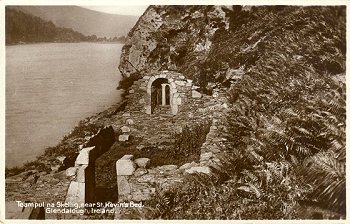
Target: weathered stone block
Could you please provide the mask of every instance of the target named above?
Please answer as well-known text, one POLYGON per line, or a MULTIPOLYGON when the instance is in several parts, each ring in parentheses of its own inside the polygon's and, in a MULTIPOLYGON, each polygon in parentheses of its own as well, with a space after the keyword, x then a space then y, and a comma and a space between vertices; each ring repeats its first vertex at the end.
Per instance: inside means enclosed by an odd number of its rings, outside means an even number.
POLYGON ((143 168, 148 168, 150 164, 150 159, 148 158, 137 158, 139 159, 135 159, 135 162, 138 167, 143 168))
POLYGON ((206 153, 202 153, 200 156, 200 160, 208 160, 212 158, 213 157, 213 153, 212 152, 208 152, 206 153))
POLYGON ((75 176, 77 172, 77 167, 71 167, 67 169, 66 169, 65 173, 66 171, 66 176, 70 177, 71 176, 75 176))
POLYGON ((79 183, 85 183, 86 181, 85 177, 86 173, 86 168, 87 170, 88 165, 81 165, 83 166, 79 166, 77 169, 77 176, 76 181, 79 183))
POLYGON ((151 114, 151 106, 145 106, 145 110, 146 114, 151 114))
POLYGON ((149 79, 149 83, 152 83, 156 78, 153 76, 149 79))
POLYGON ((136 90, 132 89, 130 90, 129 91, 130 95, 131 94, 135 93, 135 91, 136 90))
POLYGON ((127 119, 125 123, 128 125, 133 125, 134 123, 135 122, 131 119, 127 119))
POLYGON ((122 197, 130 194, 131 192, 131 186, 129 182, 129 176, 118 175, 117 180, 118 191, 119 199, 122 200, 120 197, 121 195, 122 197))
POLYGON ((186 163, 179 167, 179 170, 185 170, 189 169, 194 166, 196 166, 198 165, 194 162, 190 162, 192 163, 186 163))
POLYGON ((118 176, 122 175, 126 176, 128 175, 132 175, 136 168, 136 164, 132 161, 133 156, 132 155, 128 155, 123 157, 116 162, 116 171, 118 176))
POLYGON ((211 169, 209 167, 205 166, 195 166, 197 167, 192 167, 186 170, 185 169, 185 173, 191 174, 193 173, 197 173, 195 172, 200 173, 211 174, 211 169))
POLYGON ((185 86, 185 82, 183 81, 176 80, 175 83, 176 84, 180 86, 185 86))
POLYGON ((124 142, 129 140, 129 135, 127 134, 121 134, 123 135, 119 135, 118 139, 120 142, 124 142))
POLYGON ((85 148, 83 148, 80 152, 77 158, 76 159, 75 163, 76 167, 78 165, 88 165, 89 163, 90 153, 94 148, 95 150, 95 146, 91 147, 85 148))
POLYGON ((132 155, 125 155, 120 159, 127 160, 132 160, 134 156, 132 155))
POLYGON ((72 204, 75 203, 82 204, 80 203, 85 203, 85 183, 79 183, 75 181, 72 181, 69 186, 65 202, 68 203, 72 204))
MULTIPOLYGON (((176 88, 176 84, 173 82, 171 82, 170 85, 173 89, 176 88)), ((176 81, 175 80, 175 82, 176 82, 176 81)))
POLYGON ((122 114, 122 117, 130 117, 130 115, 131 117, 130 112, 126 112, 122 114))
POLYGON ((131 131, 129 127, 125 126, 124 126, 120 128, 123 134, 124 133, 129 133, 131 131))
POLYGON ((197 92, 199 91, 193 90, 192 91, 192 98, 201 98, 202 97, 201 93, 197 92))

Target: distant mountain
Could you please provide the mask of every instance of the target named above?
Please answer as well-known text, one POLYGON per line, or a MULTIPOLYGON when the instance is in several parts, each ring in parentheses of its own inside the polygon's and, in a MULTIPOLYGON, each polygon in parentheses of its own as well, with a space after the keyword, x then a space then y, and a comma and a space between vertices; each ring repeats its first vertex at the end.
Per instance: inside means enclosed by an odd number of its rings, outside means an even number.
MULTIPOLYGON (((6 25, 5 31, 6 35, 6 44, 36 43, 43 42, 70 42, 91 41, 88 37, 70 28, 66 28, 58 27, 51 22, 49 22, 39 17, 19 11, 14 9, 7 8, 5 13, 6 17, 5 21, 6 25)), ((96 37, 93 41, 97 41, 96 37)))
POLYGON ((95 35, 99 37, 105 37, 110 38, 118 36, 126 36, 130 29, 134 26, 138 19, 138 16, 119 15, 104 13, 91 10, 77 6, 8 6, 8 8, 19 10, 39 17, 43 19, 48 21, 52 21, 56 26, 61 27, 70 28, 85 35, 95 35))

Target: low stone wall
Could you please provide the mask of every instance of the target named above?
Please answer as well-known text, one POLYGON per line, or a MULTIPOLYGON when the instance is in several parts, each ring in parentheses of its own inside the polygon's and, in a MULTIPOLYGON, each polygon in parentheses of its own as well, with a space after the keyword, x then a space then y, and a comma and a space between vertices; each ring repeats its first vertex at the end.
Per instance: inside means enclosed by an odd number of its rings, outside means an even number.
POLYGON ((183 167, 179 167, 176 165, 165 165, 152 168, 148 168, 148 165, 151 159, 145 158, 139 158, 134 160, 132 155, 126 155, 119 159, 116 163, 116 169, 118 185, 118 200, 121 202, 131 202, 129 201, 137 202, 149 200, 155 192, 157 187, 164 189, 168 188, 173 184, 182 182, 184 170, 183 167))
POLYGON ((227 131, 226 124, 226 113, 229 107, 225 92, 216 91, 213 95, 215 103, 208 103, 207 107, 201 109, 203 114, 212 113, 210 130, 206 137, 206 141, 202 144, 199 164, 196 162, 187 163, 179 167, 175 165, 167 165, 156 167, 149 169, 143 166, 138 165, 138 162, 133 160, 133 155, 126 155, 116 162, 116 169, 118 185, 118 195, 120 201, 141 201, 148 200, 155 191, 155 186, 163 188, 169 187, 174 183, 182 182, 183 177, 185 174, 202 173, 210 175, 213 167, 216 169, 221 169, 221 163, 220 159, 225 157, 226 144, 227 140, 221 136, 227 131))

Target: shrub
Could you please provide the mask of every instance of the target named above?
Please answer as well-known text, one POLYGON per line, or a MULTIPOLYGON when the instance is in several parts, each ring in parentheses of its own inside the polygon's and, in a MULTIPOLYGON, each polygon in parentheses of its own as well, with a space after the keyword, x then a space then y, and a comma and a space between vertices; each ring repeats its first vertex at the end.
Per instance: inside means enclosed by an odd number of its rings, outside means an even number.
POLYGON ((188 126, 183 127, 181 132, 179 133, 173 133, 173 135, 171 138, 175 140, 173 145, 172 148, 171 152, 174 156, 174 154, 182 155, 186 157, 190 155, 199 155, 200 153, 200 148, 205 141, 206 137, 209 132, 211 123, 207 122, 206 123, 192 126, 188 126))

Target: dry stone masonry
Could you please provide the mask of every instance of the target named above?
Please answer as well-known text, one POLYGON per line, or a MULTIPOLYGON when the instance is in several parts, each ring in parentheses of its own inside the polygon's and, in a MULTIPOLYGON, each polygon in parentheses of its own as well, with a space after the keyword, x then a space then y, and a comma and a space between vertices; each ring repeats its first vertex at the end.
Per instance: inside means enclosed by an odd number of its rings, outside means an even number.
MULTIPOLYGON (((179 109, 177 114, 170 117, 164 115, 164 111, 160 110, 150 114, 146 113, 148 105, 147 101, 152 99, 145 89, 138 89, 137 86, 147 82, 141 81, 131 87, 135 90, 130 97, 132 104, 126 107, 127 111, 122 116, 128 118, 123 122, 127 123, 133 120, 133 125, 129 125, 130 132, 136 136, 144 136, 145 142, 136 147, 141 149, 143 144, 147 144, 146 142, 155 144, 162 139, 165 133, 172 131, 177 131, 181 132, 183 126, 188 125, 210 119, 211 121, 211 126, 206 138, 206 142, 202 145, 201 150, 200 161, 187 163, 179 167, 175 165, 165 165, 152 168, 148 168, 148 164, 152 158, 139 158, 134 160, 133 155, 126 155, 116 162, 116 171, 118 183, 118 197, 120 201, 141 201, 148 200, 155 191, 155 185, 163 189, 171 186, 176 183, 182 183, 184 175, 189 174, 198 173, 211 174, 211 167, 220 168, 220 159, 224 152, 226 147, 225 143, 226 139, 220 137, 220 132, 225 131, 225 118, 228 107, 228 102, 224 90, 215 90, 212 96, 203 95, 193 89, 192 82, 188 82, 184 86, 188 85, 187 92, 183 90, 181 97, 185 103, 181 104, 181 109, 179 109), (169 120, 179 126, 167 125, 169 120), (142 113, 134 108, 144 109, 142 113), (162 125, 167 126, 169 129, 163 129, 162 125), (144 129, 140 128, 143 126, 147 127, 144 129), (128 113, 128 116, 123 116, 128 113), (143 100, 136 100, 141 98, 143 100)), ((124 124, 121 123, 119 127, 123 135, 126 129, 124 124)), ((166 73, 176 74, 180 76, 180 74, 166 71, 166 73)), ((155 81, 150 77, 142 80, 150 80, 155 81)), ((162 78, 163 76, 153 76, 162 78)))
POLYGON ((174 71, 167 71, 167 70, 148 75, 139 80, 135 82, 129 90, 129 94, 128 96, 129 100, 128 104, 131 105, 127 108, 138 111, 142 111, 147 114, 151 114, 154 113, 155 107, 158 105, 164 106, 168 105, 170 108, 169 114, 176 115, 181 109, 181 105, 187 103, 191 97, 196 98, 201 98, 201 94, 195 90, 197 87, 193 85, 192 80, 188 79, 183 75, 174 71))

